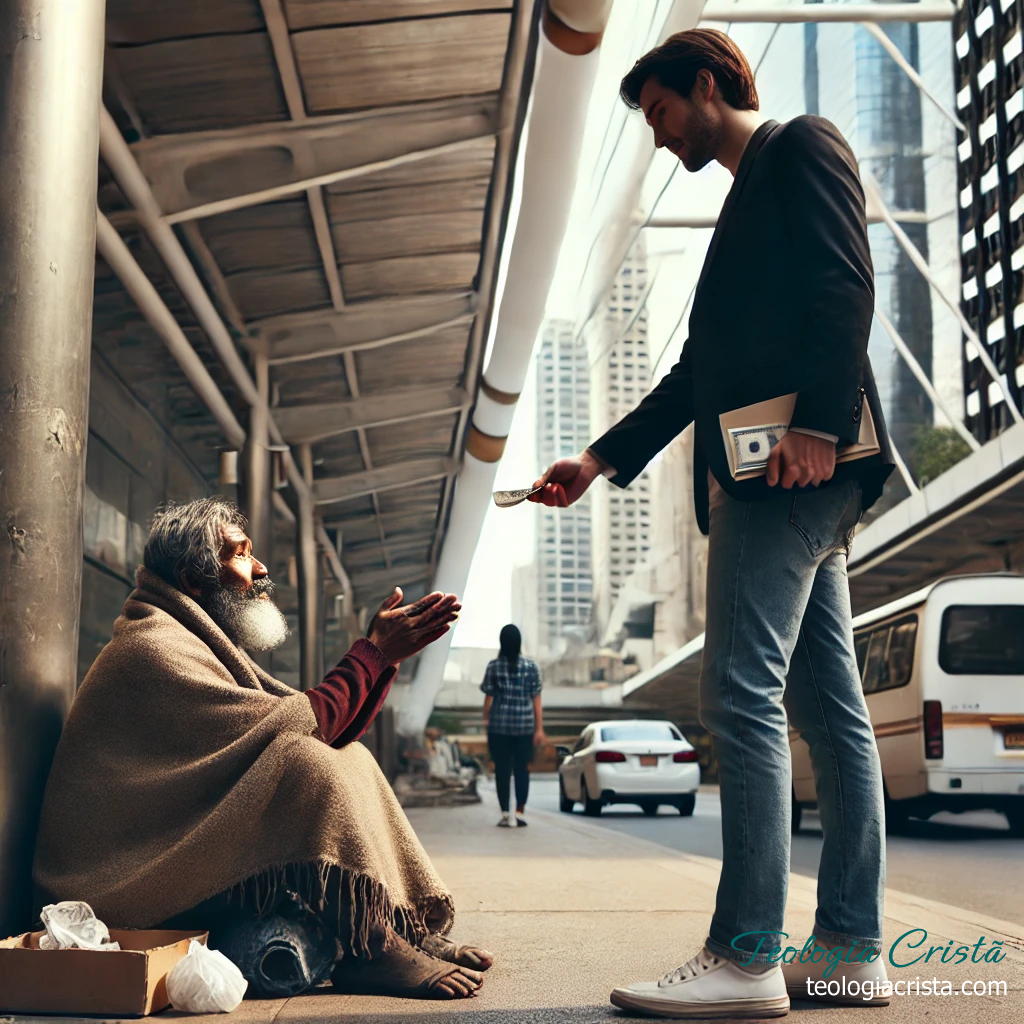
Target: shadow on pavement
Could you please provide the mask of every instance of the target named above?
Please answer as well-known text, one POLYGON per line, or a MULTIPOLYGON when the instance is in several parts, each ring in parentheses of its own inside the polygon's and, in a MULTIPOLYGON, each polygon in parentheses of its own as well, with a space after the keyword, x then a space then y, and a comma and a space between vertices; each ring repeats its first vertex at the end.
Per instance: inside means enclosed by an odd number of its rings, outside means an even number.
POLYGON ((940 822, 915 820, 911 819, 897 834, 902 838, 914 838, 943 841, 985 840, 1001 842, 1019 840, 1019 836, 1014 836, 1009 829, 1001 829, 959 825, 940 822))
MULTIPOLYGON (((373 1024, 425 1024, 429 1021, 458 1021, 458 1024, 595 1024, 613 1021, 617 1022, 640 1021, 650 1024, 652 1018, 633 1016, 608 1004, 600 1005, 497 1009, 471 1009, 472 1001, 429 1001, 400 1000, 394 1001, 411 1012, 388 1013, 388 1004, 393 1001, 382 996, 372 1014, 373 1024)), ((321 1017, 307 1006, 302 1014, 303 1024, 315 1024, 319 1021, 365 1021, 371 1019, 364 1008, 347 1012, 333 1007, 321 1017)), ((329 989, 324 989, 322 995, 339 997, 329 989)), ((316 997, 322 993, 316 992, 300 998, 316 997)))
MULTIPOLYGON (((889 833, 889 838, 910 839, 921 839, 946 842, 967 841, 1020 841, 1021 837, 1013 834, 1008 827, 1000 827, 996 824, 987 825, 962 824, 958 821, 942 820, 923 820, 910 818, 896 833, 889 833)), ((802 826, 799 835, 803 837, 822 839, 822 829, 817 815, 811 815, 802 826)))

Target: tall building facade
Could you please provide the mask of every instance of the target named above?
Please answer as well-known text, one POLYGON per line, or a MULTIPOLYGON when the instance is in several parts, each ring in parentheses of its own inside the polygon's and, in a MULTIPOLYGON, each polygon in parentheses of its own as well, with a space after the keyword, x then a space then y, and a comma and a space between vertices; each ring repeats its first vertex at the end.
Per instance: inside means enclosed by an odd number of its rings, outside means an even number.
MULTIPOLYGON (((558 658, 571 640, 585 641, 590 628, 593 600, 591 499, 588 495, 568 509, 541 509, 537 533, 536 590, 538 606, 536 624, 539 653, 558 658)), ((586 349, 576 341, 573 322, 553 320, 544 324, 537 360, 538 459, 542 468, 561 458, 581 452, 591 440, 589 398, 590 384, 586 349)))
MULTIPOLYGON (((646 251, 641 239, 627 256, 617 275, 605 307, 602 328, 591 341, 590 366, 591 414, 596 438, 638 405, 652 387, 652 368, 648 334, 648 313, 643 304, 648 283, 646 251)), ((626 489, 610 486, 594 487, 592 501, 594 533, 595 622, 597 637, 603 635, 620 590, 634 567, 646 557, 651 541, 651 483, 646 471, 626 489)))
MULTIPOLYGON (((1005 375, 1013 399, 1021 409, 1021 389, 1024 384, 1024 47, 1022 43, 1022 4, 1017 0, 960 0, 954 21, 955 69, 958 113, 969 131, 958 147, 959 215, 963 311, 982 340, 997 369, 1005 375)), ((982 443, 1013 423, 1000 388, 990 379, 975 352, 964 349, 963 379, 967 425, 982 443)))
MULTIPOLYGON (((924 211, 926 206, 921 92, 873 36, 862 30, 855 34, 856 90, 858 117, 858 154, 862 175, 875 178, 888 209, 902 211, 924 211)), ((930 285, 884 225, 880 225, 874 232, 874 248, 883 261, 876 271, 876 287, 891 312, 890 318, 921 366, 931 367, 933 332, 930 285)), ((891 360, 888 384, 891 394, 886 422, 892 439, 913 470, 914 452, 921 428, 932 424, 935 415, 930 400, 903 359, 891 360)), ((921 70, 919 25, 904 23, 881 27, 915 69, 921 70)), ((929 256, 928 224, 906 223, 903 229, 926 260, 929 256)))
MULTIPOLYGON (((945 295, 955 294, 960 274, 956 217, 956 129, 929 101, 866 28, 855 24, 824 23, 804 32, 804 105, 808 112, 816 112, 834 122, 853 147, 863 177, 874 177, 885 205, 896 213, 924 214, 924 223, 903 222, 903 229, 927 260, 945 295)), ((877 308, 888 316, 948 406, 962 409, 960 326, 883 222, 869 226, 877 308)), ((916 473, 917 451, 933 425, 945 423, 876 318, 872 325, 869 350, 890 435, 912 472, 916 473)), ((954 105, 952 36, 948 23, 892 23, 879 26, 947 107, 954 105)), ((895 473, 882 499, 868 514, 874 517, 907 495, 902 481, 895 473)))

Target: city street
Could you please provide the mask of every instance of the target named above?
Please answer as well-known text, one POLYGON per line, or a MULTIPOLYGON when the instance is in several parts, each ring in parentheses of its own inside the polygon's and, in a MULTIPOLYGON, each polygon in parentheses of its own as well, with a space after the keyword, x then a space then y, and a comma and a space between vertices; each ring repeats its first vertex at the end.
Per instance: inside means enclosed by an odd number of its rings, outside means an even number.
MULTIPOLYGON (((943 812, 926 822, 911 820, 906 835, 887 837, 887 887, 1010 920, 1024 921, 1024 888, 1020 884, 1021 865, 1024 861, 1024 840, 1010 837, 1004 816, 991 812, 973 812, 957 815, 943 812)), ((637 806, 625 805, 606 807, 600 817, 585 819, 603 827, 651 841, 680 852, 721 859, 720 809, 717 786, 706 786, 699 792, 694 816, 686 819, 664 806, 656 818, 646 818, 637 806)), ((821 847, 820 821, 815 811, 804 811, 801 833, 792 838, 792 871, 815 878, 821 847)), ((549 812, 558 812, 557 778, 554 774, 533 776, 529 805, 549 812)), ((484 799, 494 800, 488 786, 484 799)), ((579 806, 574 816, 583 816, 579 806)))
MULTIPOLYGON (((613 1008, 607 999, 612 986, 653 977, 676 966, 701 946, 715 901, 720 863, 715 858, 679 850, 635 834, 645 825, 669 835, 710 836, 716 831, 713 793, 704 794, 696 817, 640 821, 621 809, 597 820, 550 809, 554 778, 540 779, 528 829, 496 829, 497 812, 491 783, 481 785, 483 804, 410 810, 409 817, 442 879, 451 889, 457 910, 454 939, 489 948, 497 958, 477 998, 454 1002, 334 994, 329 988, 286 1000, 246 1000, 232 1015, 233 1024, 408 1024, 415 1021, 460 1024, 621 1024, 642 1019, 613 1008)), ((1003 943, 1007 955, 1000 963, 946 964, 927 970, 891 968, 891 977, 905 981, 934 976, 950 983, 951 992, 895 995, 889 1008, 864 1016, 897 1024, 1018 1024, 1024 983, 1024 935, 1010 913, 983 915, 938 894, 925 898, 889 887, 882 943, 887 949, 909 930, 923 928, 940 947, 953 938, 973 942, 981 936, 1003 943), (967 981, 984 983, 984 995, 956 995, 967 981), (1004 991, 989 990, 990 981, 1006 982, 1004 991)), ((793 937, 811 935, 816 900, 814 881, 795 873, 790 886, 784 927, 793 937)), ((858 1010, 793 999, 791 1018, 803 1024, 823 1024, 862 1017, 858 1010)), ((191 1024, 216 1024, 215 1016, 191 1016, 191 1024)))

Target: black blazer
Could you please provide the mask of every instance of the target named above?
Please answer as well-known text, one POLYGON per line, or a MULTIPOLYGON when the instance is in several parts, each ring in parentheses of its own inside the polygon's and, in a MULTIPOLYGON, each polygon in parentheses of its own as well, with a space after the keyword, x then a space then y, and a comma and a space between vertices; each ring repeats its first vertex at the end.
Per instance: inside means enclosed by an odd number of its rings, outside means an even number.
POLYGON ((678 363, 637 407, 590 447, 617 471, 611 482, 625 488, 688 423, 695 422, 694 492, 696 517, 703 533, 708 533, 708 466, 729 495, 743 501, 760 500, 786 493, 758 478, 737 483, 730 474, 719 423, 720 413, 794 392, 798 395, 791 425, 836 435, 843 443, 857 440, 863 401, 867 398, 879 435, 881 455, 838 465, 831 483, 857 478, 861 482, 865 510, 877 499, 894 463, 867 351, 874 301, 873 272, 867 234, 864 194, 854 155, 836 127, 820 117, 802 116, 782 125, 771 120, 757 129, 746 148, 717 224, 696 290, 685 343, 678 363))

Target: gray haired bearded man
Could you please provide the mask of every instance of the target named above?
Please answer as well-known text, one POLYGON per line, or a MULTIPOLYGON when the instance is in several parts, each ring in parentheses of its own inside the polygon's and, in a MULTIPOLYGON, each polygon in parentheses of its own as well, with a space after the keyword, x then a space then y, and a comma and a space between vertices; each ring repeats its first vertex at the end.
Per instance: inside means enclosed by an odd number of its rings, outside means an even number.
POLYGON ((370 753, 358 740, 382 707, 398 665, 447 631, 461 609, 456 596, 434 593, 407 607, 398 587, 371 620, 366 639, 359 640, 319 686, 302 694, 266 674, 248 655, 279 646, 288 634, 266 569, 254 556, 238 509, 211 498, 158 511, 133 591, 114 625, 112 640, 97 658, 78 692, 59 744, 44 802, 33 874, 42 901, 86 900, 109 927, 187 927, 211 929, 211 941, 238 963, 257 996, 289 996, 330 978, 338 991, 457 999, 475 994, 492 955, 448 940, 454 905, 370 753))

